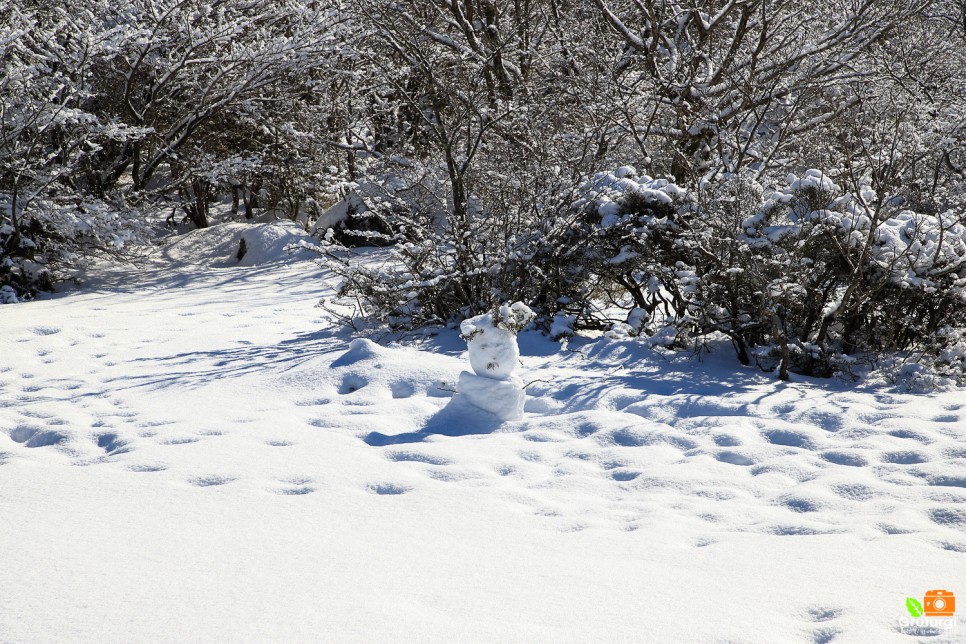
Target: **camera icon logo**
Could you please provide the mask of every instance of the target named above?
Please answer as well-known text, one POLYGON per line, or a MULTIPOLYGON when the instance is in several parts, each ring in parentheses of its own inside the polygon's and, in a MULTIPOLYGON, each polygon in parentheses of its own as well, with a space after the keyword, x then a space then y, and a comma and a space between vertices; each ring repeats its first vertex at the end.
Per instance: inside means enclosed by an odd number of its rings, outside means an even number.
POLYGON ((915 598, 907 597, 906 602, 906 607, 909 613, 913 618, 928 617, 952 617, 955 613, 955 596, 953 592, 942 589, 926 591, 922 604, 915 598))
POLYGON ((925 593, 924 602, 924 615, 931 617, 946 617, 954 615, 955 611, 955 596, 952 592, 945 590, 930 590, 925 593))

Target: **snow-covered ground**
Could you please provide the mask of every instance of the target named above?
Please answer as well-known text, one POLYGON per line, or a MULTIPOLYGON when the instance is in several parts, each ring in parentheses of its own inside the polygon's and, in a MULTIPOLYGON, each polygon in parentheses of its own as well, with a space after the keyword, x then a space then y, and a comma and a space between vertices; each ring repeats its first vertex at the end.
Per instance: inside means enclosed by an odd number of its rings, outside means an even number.
POLYGON ((525 419, 502 423, 451 392, 469 362, 456 329, 417 344, 380 346, 333 324, 316 304, 334 285, 310 259, 282 254, 292 229, 221 227, 188 235, 139 267, 103 268, 82 289, 0 309, 0 642, 414 641, 853 642, 966 642, 966 626, 905 625, 905 599, 939 588, 966 595, 966 396, 961 392, 917 396, 804 378, 785 385, 753 369, 741 369, 725 350, 697 360, 648 350, 632 340, 576 340, 566 349, 534 332, 521 333, 522 379, 529 384, 525 419), (232 259, 243 230, 251 253, 240 264, 232 259))

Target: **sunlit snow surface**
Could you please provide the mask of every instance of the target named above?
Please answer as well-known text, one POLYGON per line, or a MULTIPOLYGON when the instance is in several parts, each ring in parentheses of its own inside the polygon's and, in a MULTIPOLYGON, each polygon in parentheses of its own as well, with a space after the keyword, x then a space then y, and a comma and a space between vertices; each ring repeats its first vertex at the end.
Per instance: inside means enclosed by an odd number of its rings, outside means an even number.
POLYGON ((870 642, 966 642, 966 610, 956 630, 901 629, 906 599, 939 587, 966 596, 966 393, 915 396, 800 377, 790 385, 736 363, 725 350, 702 360, 646 350, 633 341, 574 341, 567 350, 534 332, 521 333, 522 379, 529 384, 525 420, 505 423, 467 404, 451 391, 468 361, 455 329, 418 344, 380 346, 334 325, 316 304, 334 285, 311 261, 281 254, 278 230, 251 237, 249 266, 228 261, 237 244, 217 228, 166 248, 143 266, 100 270, 82 289, 0 309, 0 641, 507 641, 870 642))

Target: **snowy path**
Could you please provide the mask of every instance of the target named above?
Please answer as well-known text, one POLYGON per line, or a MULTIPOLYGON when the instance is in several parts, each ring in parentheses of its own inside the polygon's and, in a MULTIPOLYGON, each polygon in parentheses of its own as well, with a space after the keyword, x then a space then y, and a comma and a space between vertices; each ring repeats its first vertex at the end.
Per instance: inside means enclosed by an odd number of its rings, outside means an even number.
MULTIPOLYGON (((966 395, 908 396, 881 389, 851 391, 833 382, 779 384, 763 374, 737 368, 725 353, 697 363, 647 352, 632 342, 575 343, 568 353, 533 332, 522 336, 523 379, 531 382, 525 420, 503 424, 464 405, 448 391, 467 364, 455 332, 429 341, 421 348, 375 345, 331 326, 314 304, 332 288, 310 261, 231 267, 184 265, 185 252, 168 251, 141 274, 115 268, 89 289, 0 310, 0 641, 572 641, 913 642, 898 626, 906 598, 938 587, 966 594, 966 395)), ((966 624, 947 632, 922 627, 913 632, 935 642, 966 642, 966 624)))

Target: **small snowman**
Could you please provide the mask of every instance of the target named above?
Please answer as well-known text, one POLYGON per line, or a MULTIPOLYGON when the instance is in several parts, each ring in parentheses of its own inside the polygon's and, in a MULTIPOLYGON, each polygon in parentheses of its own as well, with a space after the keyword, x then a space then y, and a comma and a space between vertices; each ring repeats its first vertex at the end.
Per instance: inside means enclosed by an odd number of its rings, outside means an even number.
POLYGON ((523 418, 525 395, 522 380, 513 374, 520 357, 516 334, 531 322, 535 316, 532 310, 520 301, 510 305, 496 306, 492 312, 464 320, 461 325, 461 334, 468 346, 470 363, 476 375, 463 371, 459 378, 459 393, 470 403, 497 416, 502 420, 519 420, 523 418))

